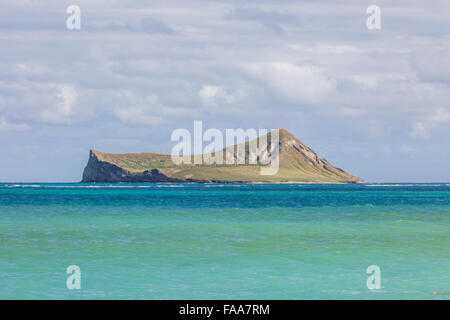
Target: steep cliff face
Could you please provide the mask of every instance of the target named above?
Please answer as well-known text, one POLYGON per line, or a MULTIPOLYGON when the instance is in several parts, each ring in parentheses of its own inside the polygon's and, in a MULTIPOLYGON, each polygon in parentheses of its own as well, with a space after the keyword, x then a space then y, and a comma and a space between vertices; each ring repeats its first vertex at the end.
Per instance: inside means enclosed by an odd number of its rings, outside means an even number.
POLYGON ((156 169, 147 170, 140 172, 133 172, 122 168, 109 162, 101 160, 101 153, 91 149, 88 163, 85 168, 83 174, 82 182, 86 183, 97 182, 139 182, 181 182, 179 179, 171 178, 161 173, 156 169))
MULTIPOLYGON (((286 130, 280 128, 278 145, 272 145, 269 136, 257 147, 256 154, 248 148, 250 142, 246 142, 244 147, 246 160, 251 155, 259 159, 266 157, 276 150, 279 150, 279 171, 273 175, 261 175, 260 170, 263 165, 246 162, 240 164, 236 161, 232 164, 204 164, 200 165, 188 164, 177 165, 172 162, 170 155, 151 153, 121 154, 112 154, 91 150, 88 163, 84 171, 82 182, 245 182, 275 182, 324 183, 361 183, 362 179, 334 166, 311 149, 286 130)), ((228 148, 223 150, 223 154, 238 160, 243 154, 237 152, 238 148, 231 152, 228 148)))

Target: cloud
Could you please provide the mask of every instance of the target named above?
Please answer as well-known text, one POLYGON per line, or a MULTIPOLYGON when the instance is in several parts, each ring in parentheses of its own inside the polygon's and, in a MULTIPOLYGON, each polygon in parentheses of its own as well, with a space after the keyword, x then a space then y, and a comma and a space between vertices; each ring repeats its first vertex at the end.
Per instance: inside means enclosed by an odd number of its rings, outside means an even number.
POLYGON ((168 25, 162 21, 159 20, 154 18, 149 17, 141 20, 139 24, 135 25, 136 24, 130 24, 131 29, 134 30, 141 30, 145 32, 155 33, 168 34, 174 33, 174 30, 168 25))
POLYGON ((426 138, 430 138, 430 131, 436 127, 440 124, 450 123, 450 111, 445 108, 441 107, 436 109, 433 113, 424 119, 416 122, 412 124, 412 129, 410 135, 414 137, 426 138))
POLYGON ((425 51, 423 48, 413 50, 411 61, 411 65, 417 73, 417 75, 422 81, 433 82, 443 82, 450 85, 450 76, 449 72, 443 72, 443 70, 450 70, 450 62, 448 58, 450 55, 450 42, 449 38, 444 40, 439 40, 433 43, 426 42, 422 45, 427 47, 425 51))
POLYGON ((122 21, 118 20, 110 21, 102 22, 104 21, 94 22, 86 25, 82 27, 90 31, 100 31, 133 32, 140 32, 152 34, 163 34, 167 35, 176 33, 174 29, 166 23, 158 19, 151 17, 147 17, 141 19, 137 21, 122 21))
POLYGON ((27 124, 19 123, 10 123, 6 120, 4 116, 0 116, 0 131, 21 131, 30 129, 30 128, 27 124))
POLYGON ((216 107, 220 105, 227 105, 232 104, 235 100, 235 96, 226 92, 222 87, 218 86, 209 86, 205 85, 200 89, 199 94, 203 105, 209 107, 216 107))
POLYGON ((265 28, 279 33, 284 32, 283 26, 293 24, 299 24, 300 20, 298 16, 291 14, 274 10, 267 10, 255 7, 239 7, 235 8, 231 8, 226 16, 231 19, 248 21, 252 21, 256 22, 265 28))
POLYGON ((337 84, 336 80, 328 77, 322 68, 310 65, 295 65, 290 63, 279 62, 275 63, 250 64, 245 67, 252 75, 263 80, 283 98, 292 103, 306 103, 315 104, 319 102, 326 96, 335 93, 337 84))
POLYGON ((171 123, 175 120, 187 115, 191 115, 193 113, 188 109, 168 106, 161 103, 158 96, 151 94, 147 94, 143 96, 137 95, 134 92, 125 90, 126 91, 119 92, 116 96, 118 100, 111 112, 124 124, 132 126, 151 126, 171 123), (128 102, 128 105, 123 104, 128 102))
POLYGON ((49 123, 58 124, 71 124, 71 117, 75 111, 73 109, 75 104, 77 101, 77 96, 76 92, 74 88, 70 86, 63 86, 58 87, 59 92, 56 97, 56 103, 42 110, 40 115, 42 120, 49 123))
MULTIPOLYGON (((0 138, 3 150, 17 150, 17 158, 27 150, 35 150, 43 168, 51 161, 48 151, 59 147, 73 155, 93 145, 113 151, 120 143, 120 151, 150 151, 167 146, 171 130, 180 127, 190 128, 194 119, 204 120, 205 126, 218 128, 241 127, 285 127, 342 167, 371 179, 384 179, 388 170, 396 177, 397 171, 386 165, 378 170, 380 155, 367 162, 361 156, 375 150, 393 150, 385 163, 396 157, 401 158, 399 146, 412 144, 419 152, 396 168, 420 167, 421 153, 442 160, 444 138, 450 136, 449 120, 450 82, 447 74, 450 30, 447 1, 433 1, 433 6, 423 2, 402 0, 395 3, 382 2, 382 30, 367 31, 365 7, 348 0, 338 4, 331 1, 302 2, 298 1, 240 3, 196 0, 187 2, 171 1, 77 1, 82 11, 82 30, 72 32, 66 29, 66 5, 56 0, 35 2, 31 1, 3 0, 0 6, 0 41, 5 44, 0 52, 0 138), (338 145, 352 150, 347 154, 338 145)), ((450 164, 442 162, 439 172, 450 172, 450 164)), ((66 167, 54 173, 55 180, 66 172, 66 167)), ((15 173, 34 176, 34 171, 15 173)), ((74 169, 72 175, 78 180, 79 172, 74 169)))
POLYGON ((427 137, 429 136, 428 131, 428 130, 426 127, 425 123, 421 122, 416 122, 412 124, 412 130, 409 134, 413 137, 423 137, 421 138, 427 137))
POLYGON ((140 126, 151 125, 156 125, 164 120, 159 116, 159 112, 163 107, 159 101, 158 97, 150 94, 144 97, 142 101, 136 102, 136 97, 134 97, 132 92, 125 91, 120 95, 123 97, 132 97, 133 104, 129 105, 117 105, 114 109, 113 113, 123 122, 130 125, 136 125, 140 126))
POLYGON ((39 123, 43 124, 62 125, 69 125, 84 117, 87 113, 83 113, 83 108, 77 108, 77 95, 76 88, 70 85, 49 83, 44 83, 20 80, 21 81, 5 82, 0 90, 0 111, 10 119, 33 126, 39 123))
POLYGON ((441 107, 437 109, 434 114, 430 116, 429 121, 433 123, 449 123, 450 121, 450 113, 449 109, 443 108, 445 107, 441 107))

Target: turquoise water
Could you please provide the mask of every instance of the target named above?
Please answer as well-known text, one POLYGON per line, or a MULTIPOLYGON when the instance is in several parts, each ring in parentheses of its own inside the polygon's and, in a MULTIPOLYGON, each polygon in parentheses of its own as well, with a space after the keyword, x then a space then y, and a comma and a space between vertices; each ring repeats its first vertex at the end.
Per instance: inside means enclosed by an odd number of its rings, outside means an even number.
POLYGON ((0 299, 110 299, 428 299, 449 299, 450 295, 432 295, 433 291, 450 292, 450 184, 330 185, 292 185, 142 184, 138 185, 66 184, 0 184, 0 299), (66 267, 77 264, 81 269, 81 290, 67 290, 66 285, 66 267), (378 265, 381 270, 381 290, 369 290, 366 285, 368 265, 378 265))

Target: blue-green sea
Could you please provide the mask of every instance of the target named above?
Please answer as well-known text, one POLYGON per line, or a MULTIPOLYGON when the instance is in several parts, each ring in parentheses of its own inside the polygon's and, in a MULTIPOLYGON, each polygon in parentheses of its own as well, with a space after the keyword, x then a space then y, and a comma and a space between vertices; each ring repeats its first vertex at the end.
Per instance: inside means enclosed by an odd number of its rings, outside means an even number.
POLYGON ((433 292, 450 292, 450 184, 363 184, 357 185, 263 184, 25 184, 0 183, 0 299, 450 299, 450 294, 433 294, 433 292), (75 264, 81 269, 81 290, 68 290, 66 268, 75 264), (367 268, 376 264, 381 270, 381 289, 367 289, 367 268))

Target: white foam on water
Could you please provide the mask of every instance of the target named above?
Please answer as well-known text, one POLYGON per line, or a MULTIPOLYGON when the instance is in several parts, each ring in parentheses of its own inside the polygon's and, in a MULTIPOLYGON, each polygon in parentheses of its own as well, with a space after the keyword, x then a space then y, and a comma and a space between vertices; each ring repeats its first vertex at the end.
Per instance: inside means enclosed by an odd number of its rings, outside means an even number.
POLYGON ((203 185, 208 188, 213 187, 242 187, 245 185, 235 184, 206 184, 208 185, 203 185))
MULTIPOLYGON (((408 187, 412 186, 427 187, 436 187, 443 186, 443 184, 366 184, 363 186, 372 187, 408 187)), ((446 185, 449 186, 449 184, 446 185)))
POLYGON ((13 185, 5 185, 0 187, 13 188, 52 188, 73 189, 82 189, 105 188, 181 188, 185 185, 27 185, 15 184, 13 185))
POLYGON ((363 186, 374 187, 399 187, 412 186, 416 186, 413 184, 367 184, 363 186))

